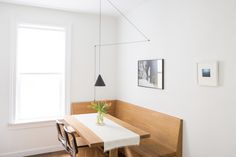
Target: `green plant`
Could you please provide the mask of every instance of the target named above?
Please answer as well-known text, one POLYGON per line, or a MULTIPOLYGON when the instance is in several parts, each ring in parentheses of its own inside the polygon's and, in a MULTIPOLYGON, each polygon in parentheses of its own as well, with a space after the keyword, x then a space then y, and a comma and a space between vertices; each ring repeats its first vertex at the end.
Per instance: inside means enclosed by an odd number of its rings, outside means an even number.
POLYGON ((107 113, 111 105, 111 104, 104 101, 98 101, 96 102, 92 102, 91 104, 91 108, 97 111, 98 112, 105 114, 107 113))
POLYGON ((91 104, 91 108, 97 111, 98 115, 97 113, 97 124, 100 125, 104 125, 104 113, 105 115, 108 111, 111 105, 111 103, 108 103, 104 101, 99 101, 97 102, 92 102, 91 104))

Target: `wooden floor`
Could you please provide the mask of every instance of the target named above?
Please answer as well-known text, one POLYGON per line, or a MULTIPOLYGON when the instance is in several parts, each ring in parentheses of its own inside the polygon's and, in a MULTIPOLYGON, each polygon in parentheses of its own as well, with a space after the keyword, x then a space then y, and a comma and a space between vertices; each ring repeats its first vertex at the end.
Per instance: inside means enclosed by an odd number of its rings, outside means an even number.
POLYGON ((26 156, 29 157, 70 157, 70 155, 64 151, 60 151, 60 152, 49 153, 45 154, 36 155, 30 156, 26 156))
MULTIPOLYGON (((60 152, 56 152, 44 154, 35 155, 31 156, 26 156, 29 157, 71 157, 67 152, 63 151, 58 151, 60 152)), ((119 157, 125 157, 125 156, 119 153, 119 157)))

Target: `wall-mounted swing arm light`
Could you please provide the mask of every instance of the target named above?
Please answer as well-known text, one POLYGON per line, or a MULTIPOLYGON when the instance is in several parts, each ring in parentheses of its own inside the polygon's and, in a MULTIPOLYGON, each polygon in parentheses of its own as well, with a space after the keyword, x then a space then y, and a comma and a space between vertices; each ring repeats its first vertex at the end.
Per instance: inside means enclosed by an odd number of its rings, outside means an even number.
POLYGON ((121 16, 122 17, 132 26, 135 30, 143 36, 144 40, 139 40, 126 42, 122 42, 106 43, 101 43, 102 36, 101 32, 102 24, 102 0, 98 0, 100 1, 99 12, 99 43, 95 45, 94 44, 95 54, 95 66, 94 75, 96 80, 94 86, 94 101, 96 98, 96 91, 95 87, 102 87, 106 86, 104 81, 101 75, 100 70, 100 63, 101 59, 100 56, 101 51, 101 47, 109 46, 113 46, 129 44, 141 43, 146 42, 150 42, 150 40, 135 24, 112 2, 110 1, 112 0, 106 0, 121 16), (96 79, 96 53, 98 47, 98 74, 96 79))

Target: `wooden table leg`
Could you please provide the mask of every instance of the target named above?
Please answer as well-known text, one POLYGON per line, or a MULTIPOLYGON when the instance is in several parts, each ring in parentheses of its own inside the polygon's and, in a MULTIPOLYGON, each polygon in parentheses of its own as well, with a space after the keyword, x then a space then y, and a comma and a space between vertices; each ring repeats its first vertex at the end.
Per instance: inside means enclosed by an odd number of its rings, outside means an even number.
POLYGON ((118 157, 118 149, 113 149, 109 151, 109 157, 118 157))

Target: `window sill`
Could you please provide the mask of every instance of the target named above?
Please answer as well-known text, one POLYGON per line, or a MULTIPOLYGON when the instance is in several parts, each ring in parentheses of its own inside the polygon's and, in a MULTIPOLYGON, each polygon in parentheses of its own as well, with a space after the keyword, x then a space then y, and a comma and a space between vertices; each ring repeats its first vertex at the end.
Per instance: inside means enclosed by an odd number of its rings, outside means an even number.
POLYGON ((8 124, 8 129, 11 130, 27 129, 33 128, 37 128, 48 127, 55 126, 56 124, 55 120, 49 120, 45 121, 32 122, 16 123, 12 123, 8 124))

